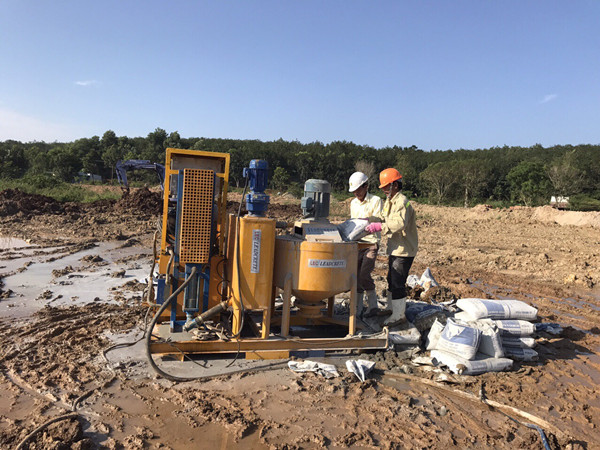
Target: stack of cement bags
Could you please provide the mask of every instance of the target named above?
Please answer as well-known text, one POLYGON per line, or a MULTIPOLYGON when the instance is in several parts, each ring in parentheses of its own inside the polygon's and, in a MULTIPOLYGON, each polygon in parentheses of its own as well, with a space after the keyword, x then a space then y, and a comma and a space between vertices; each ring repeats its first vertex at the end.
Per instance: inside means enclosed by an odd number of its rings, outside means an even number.
POLYGON ((474 327, 488 326, 497 327, 501 336, 501 343, 504 355, 514 360, 533 361, 538 359, 538 353, 533 349, 536 340, 532 337, 536 329, 535 324, 529 322, 537 319, 537 309, 519 300, 492 300, 472 298, 458 300, 456 306, 463 311, 455 315, 455 319, 474 327))
POLYGON ((427 350, 431 350, 431 358, 436 365, 444 365, 455 373, 474 375, 490 371, 500 371, 510 369, 514 360, 531 361, 536 360, 538 355, 533 348, 536 342, 532 337, 537 327, 529 321, 537 319, 537 310, 525 303, 517 300, 493 300, 469 298, 457 300, 456 306, 462 311, 454 315, 454 319, 448 319, 445 325, 438 321, 434 322, 427 337, 427 350))
POLYGON ((499 330, 495 326, 488 324, 480 324, 472 326, 448 319, 445 325, 436 320, 432 326, 426 341, 427 350, 431 350, 431 357, 434 364, 446 366, 454 373, 470 375, 474 375, 492 371, 499 371, 511 369, 513 361, 503 357, 502 347, 499 330))

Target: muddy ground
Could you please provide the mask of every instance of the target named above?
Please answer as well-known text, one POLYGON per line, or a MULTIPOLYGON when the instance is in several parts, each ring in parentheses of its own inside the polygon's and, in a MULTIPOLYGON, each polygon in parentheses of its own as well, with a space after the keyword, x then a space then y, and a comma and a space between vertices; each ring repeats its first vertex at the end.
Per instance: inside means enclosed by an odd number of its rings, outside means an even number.
MULTIPOLYGON (((0 249, 0 371, 0 448, 13 448, 41 423, 72 410, 76 401, 77 418, 57 422, 28 443, 29 448, 437 448, 449 447, 543 448, 538 431, 518 424, 480 402, 466 399, 453 390, 479 395, 482 386, 489 399, 519 409, 546 421, 550 427, 546 432, 551 448, 599 448, 600 438, 600 356, 600 216, 592 213, 564 213, 545 208, 491 209, 482 205, 471 209, 438 207, 417 204, 420 247, 412 272, 418 275, 428 266, 448 296, 521 299, 539 308, 540 321, 561 323, 565 331, 560 337, 549 336, 539 344, 540 362, 515 364, 513 371, 472 377, 451 375, 442 388, 418 380, 439 381, 440 374, 412 366, 402 353, 389 352, 367 356, 376 360, 379 371, 363 384, 342 370, 342 377, 328 380, 313 374, 298 375, 278 366, 265 371, 236 373, 199 382, 175 383, 156 377, 144 361, 143 346, 132 346, 129 354, 116 352, 101 356, 115 341, 127 342, 140 336, 146 311, 141 305, 142 294, 139 274, 150 270, 151 244, 160 206, 158 194, 142 189, 119 201, 104 201, 91 204, 60 204, 43 197, 12 191, 0 192, 0 236, 22 239, 0 249), (47 267, 46 282, 29 286, 26 276, 41 277, 47 267), (89 294, 96 282, 107 286, 105 295, 89 294), (383 370, 397 371, 398 376, 383 375, 383 370)), ((300 216, 299 202, 274 198, 269 215, 290 222, 300 216)), ((385 257, 381 254, 376 269, 378 290, 384 289, 385 257)), ((228 209, 237 211, 239 196, 231 195, 228 209)), ((188 370, 201 375, 205 368, 195 366, 188 370)), ((168 362, 171 371, 177 371, 179 362, 168 362)), ((232 366, 244 368, 242 360, 232 366)))

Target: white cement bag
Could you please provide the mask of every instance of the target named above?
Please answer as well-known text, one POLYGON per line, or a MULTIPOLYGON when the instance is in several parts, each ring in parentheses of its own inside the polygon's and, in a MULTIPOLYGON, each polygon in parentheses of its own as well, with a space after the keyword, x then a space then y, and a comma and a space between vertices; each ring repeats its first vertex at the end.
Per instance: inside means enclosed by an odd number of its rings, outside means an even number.
POLYGON ((437 345, 442 332, 445 326, 436 319, 431 328, 426 339, 426 349, 431 350, 435 349, 437 345))
POLYGON ((479 352, 495 358, 500 358, 504 357, 503 344, 500 333, 496 326, 485 322, 480 323, 476 322, 469 325, 476 327, 481 330, 482 334, 479 348, 479 352))
POLYGON ((469 375, 475 375, 488 372, 497 372, 507 370, 512 367, 513 361, 507 358, 491 358, 478 353, 476 359, 472 360, 467 360, 458 356, 442 351, 434 350, 430 352, 434 365, 443 365, 448 367, 454 374, 469 375))
POLYGON ((465 359, 470 360, 474 358, 479 346, 482 332, 475 328, 460 324, 448 318, 448 320, 435 347, 436 349, 455 354, 465 359))
POLYGON ((538 353, 534 350, 530 348, 505 347, 505 353, 506 357, 516 360, 525 361, 538 361, 538 353))
POLYGON ((477 321, 477 318, 472 317, 469 313, 465 311, 464 311, 459 312, 454 314, 454 319, 463 322, 468 323, 472 322, 477 321))
POLYGON ((359 240, 366 235, 365 229, 369 222, 367 219, 350 219, 336 226, 338 230, 345 241, 355 241, 359 240))
POLYGON ((394 344, 413 345, 418 345, 421 339, 421 334, 417 328, 411 325, 408 329, 404 330, 394 331, 390 331, 388 335, 390 343, 394 344))
POLYGON ((492 300, 473 298, 467 298, 457 300, 457 307, 466 312, 474 319, 488 318, 501 320, 504 319, 514 319, 535 320, 537 316, 537 309, 519 300, 492 300))
POLYGON ((486 319, 482 319, 475 321, 464 321, 465 324, 474 328, 480 329, 482 333, 478 351, 483 354, 497 358, 504 357, 502 338, 500 333, 493 320, 486 319))
POLYGON ((534 333, 536 328, 534 324, 525 320, 496 320, 494 322, 499 329, 503 336, 528 336, 534 333))
POLYGON ((535 338, 528 337, 506 336, 502 336, 502 345, 505 347, 528 348, 533 348, 536 344, 535 338))

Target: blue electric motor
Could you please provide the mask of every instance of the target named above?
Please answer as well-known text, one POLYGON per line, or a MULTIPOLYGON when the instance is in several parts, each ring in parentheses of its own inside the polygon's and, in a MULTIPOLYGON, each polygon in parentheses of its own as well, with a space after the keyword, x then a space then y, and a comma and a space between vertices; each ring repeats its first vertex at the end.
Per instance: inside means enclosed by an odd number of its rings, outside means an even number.
POLYGON ((250 216, 264 216, 268 207, 270 197, 264 192, 267 187, 268 181, 268 163, 264 160, 251 160, 248 168, 243 168, 243 176, 248 178, 248 185, 250 189, 250 193, 246 197, 246 208, 250 216))

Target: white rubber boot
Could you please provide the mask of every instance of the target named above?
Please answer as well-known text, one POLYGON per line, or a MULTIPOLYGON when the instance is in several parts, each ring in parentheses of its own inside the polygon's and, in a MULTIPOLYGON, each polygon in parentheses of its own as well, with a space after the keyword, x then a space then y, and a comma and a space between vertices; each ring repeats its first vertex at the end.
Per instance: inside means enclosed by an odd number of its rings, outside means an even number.
POLYGON ((371 291, 366 291, 368 307, 365 313, 365 317, 371 317, 375 315, 376 315, 378 308, 378 298, 376 293, 375 290, 369 290, 371 291))
POLYGON ((364 292, 361 292, 356 294, 356 303, 357 301, 356 308, 356 317, 360 317, 362 316, 364 304, 363 303, 364 296, 364 292))
POLYGON ((404 322, 406 319, 405 315, 406 303, 407 298, 405 297, 401 299, 393 299, 390 301, 391 305, 392 315, 384 321, 383 325, 389 327, 397 325, 404 322))

